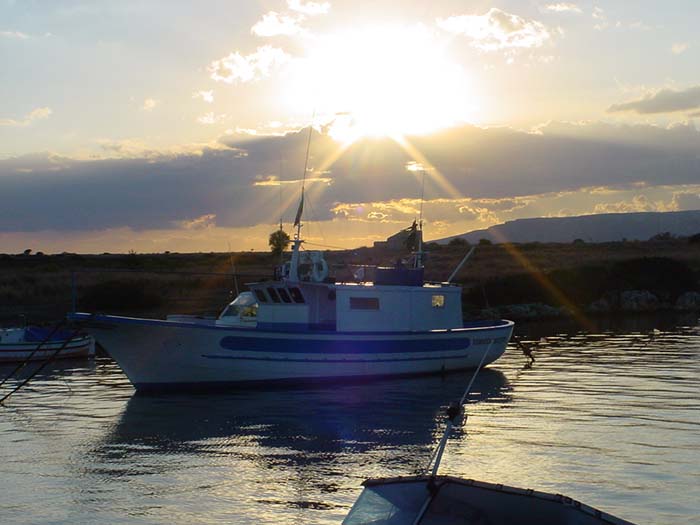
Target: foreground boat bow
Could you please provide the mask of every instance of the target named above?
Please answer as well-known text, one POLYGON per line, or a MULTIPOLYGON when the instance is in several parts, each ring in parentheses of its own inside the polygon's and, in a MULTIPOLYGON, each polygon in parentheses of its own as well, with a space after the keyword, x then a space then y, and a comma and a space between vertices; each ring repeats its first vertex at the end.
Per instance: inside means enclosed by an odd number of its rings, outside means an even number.
POLYGON ((447 476, 426 476, 419 476, 373 479, 364 482, 364 490, 345 519, 342 525, 635 525, 629 522, 562 495, 543 492, 447 476))

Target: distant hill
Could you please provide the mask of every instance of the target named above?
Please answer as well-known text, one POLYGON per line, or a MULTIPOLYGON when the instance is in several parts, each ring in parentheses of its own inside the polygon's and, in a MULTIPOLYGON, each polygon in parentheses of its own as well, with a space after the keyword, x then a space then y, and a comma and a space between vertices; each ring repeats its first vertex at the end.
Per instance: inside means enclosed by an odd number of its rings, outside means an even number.
POLYGON ((465 239, 474 244, 484 237, 495 243, 507 242, 571 242, 576 239, 581 239, 587 242, 604 242, 626 240, 646 240, 659 233, 667 232, 679 236, 689 236, 700 232, 700 209, 691 211, 624 213, 590 215, 569 217, 518 219, 484 229, 470 232, 434 241, 443 244, 457 237, 465 239))

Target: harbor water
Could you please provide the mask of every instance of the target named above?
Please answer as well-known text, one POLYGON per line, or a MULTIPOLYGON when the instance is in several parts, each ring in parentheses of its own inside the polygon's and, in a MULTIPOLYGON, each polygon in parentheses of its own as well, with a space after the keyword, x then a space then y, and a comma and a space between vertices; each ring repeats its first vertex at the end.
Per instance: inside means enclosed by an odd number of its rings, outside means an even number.
MULTIPOLYGON (((339 524, 359 493, 361 481, 369 477, 408 475, 422 471, 444 427, 443 410, 460 397, 470 378, 470 372, 412 379, 388 380, 305 389, 157 396, 137 395, 114 362, 104 357, 93 360, 65 360, 50 367, 0 407, 0 523, 66 524, 79 523, 167 524, 182 523, 339 524)), ((696 318, 665 323, 655 321, 583 331, 544 325, 518 327, 521 337, 536 342, 533 364, 512 344, 504 357, 479 374, 469 399, 467 424, 452 435, 440 473, 564 494, 642 525, 700 524, 700 329, 696 318)), ((13 368, 2 366, 1 378, 13 368)), ((14 378, 4 388, 17 385, 14 378)))

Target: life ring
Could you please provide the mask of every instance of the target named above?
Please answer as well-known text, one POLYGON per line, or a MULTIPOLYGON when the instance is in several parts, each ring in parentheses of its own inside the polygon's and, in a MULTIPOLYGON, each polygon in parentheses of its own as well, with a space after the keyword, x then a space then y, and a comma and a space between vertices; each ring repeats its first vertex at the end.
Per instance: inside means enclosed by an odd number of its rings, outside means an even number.
POLYGON ((328 266, 326 262, 323 258, 319 258, 313 262, 312 267, 312 277, 313 281, 318 282, 323 282, 328 276, 328 266))

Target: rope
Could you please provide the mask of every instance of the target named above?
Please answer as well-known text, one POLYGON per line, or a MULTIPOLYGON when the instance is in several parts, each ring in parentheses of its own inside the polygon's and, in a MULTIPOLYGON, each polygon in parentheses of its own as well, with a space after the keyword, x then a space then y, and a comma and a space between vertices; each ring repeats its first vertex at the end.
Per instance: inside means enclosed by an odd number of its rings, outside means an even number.
POLYGON ((78 327, 71 335, 54 353, 23 381, 21 383, 0 399, 0 405, 2 405, 8 398, 19 390, 24 386, 49 364, 54 361, 60 352, 64 350, 67 346, 76 336, 80 334, 81 331, 78 327))
MULTIPOLYGON (((430 466, 434 459, 435 463, 431 472, 431 479, 436 476, 449 435, 457 419, 461 412, 465 401, 482 366, 484 361, 492 346, 494 341, 492 338, 479 363, 462 397, 458 406, 451 405, 448 409, 448 421, 445 430, 437 448, 432 453, 426 469, 426 471, 430 470, 430 466)), ((418 525, 428 508, 436 492, 432 489, 433 486, 429 481, 428 486, 428 495, 425 501, 412 524, 418 525)))
POLYGON ((305 244, 327 248, 333 249, 344 250, 344 251, 348 250, 347 248, 343 247, 336 246, 311 242, 309 241, 305 241, 305 244))
POLYGON ((31 353, 12 370, 0 383, 0 388, 13 376, 17 373, 29 363, 34 355, 40 350, 42 346, 48 342, 51 338, 59 329, 59 328, 65 324, 65 318, 58 323, 54 327, 44 339, 33 349, 31 353))
MULTIPOLYGON (((435 461, 431 474, 434 477, 437 473, 447 440, 456 420, 456 414, 449 419, 444 433, 438 446, 431 455, 426 470, 430 470, 430 465, 435 461)), ((482 356, 480 361, 472 376, 470 381, 464 393, 461 398, 458 406, 461 410, 479 372, 482 367, 486 357, 490 351, 494 341, 493 338, 482 356)))

